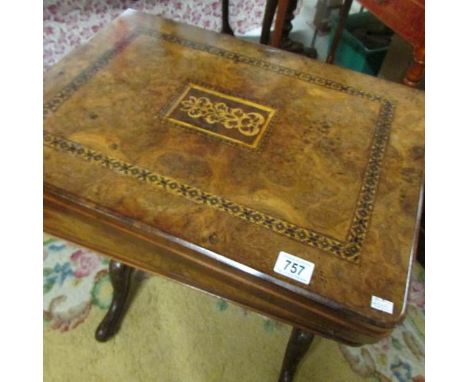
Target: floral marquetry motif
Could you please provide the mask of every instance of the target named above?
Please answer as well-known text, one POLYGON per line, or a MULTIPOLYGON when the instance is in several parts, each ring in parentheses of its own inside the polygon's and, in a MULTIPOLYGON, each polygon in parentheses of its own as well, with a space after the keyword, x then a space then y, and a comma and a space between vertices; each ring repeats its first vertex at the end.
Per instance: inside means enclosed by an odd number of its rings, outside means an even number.
POLYGON ((174 124, 196 130, 224 140, 250 148, 256 148, 265 132, 275 112, 273 109, 254 102, 225 94, 191 83, 185 89, 166 115, 165 118, 174 124))
POLYGON ((265 120, 261 114, 257 113, 245 113, 241 108, 230 108, 224 103, 212 103, 208 98, 204 97, 198 98, 191 96, 188 99, 181 102, 181 110, 186 111, 189 116, 195 119, 200 118, 210 124, 219 124, 228 129, 238 129, 241 134, 248 136, 256 136, 260 131, 260 127, 264 124, 265 120))

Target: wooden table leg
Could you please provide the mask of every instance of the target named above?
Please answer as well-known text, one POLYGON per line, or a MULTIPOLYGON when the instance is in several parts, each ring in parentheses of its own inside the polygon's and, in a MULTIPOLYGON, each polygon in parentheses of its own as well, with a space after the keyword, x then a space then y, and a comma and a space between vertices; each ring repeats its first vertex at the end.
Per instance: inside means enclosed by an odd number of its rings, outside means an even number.
POLYGON ((414 48, 413 58, 413 62, 407 71, 404 79, 403 83, 409 86, 414 87, 420 82, 424 75, 425 61, 425 47, 414 48))
POLYGON ((229 34, 230 35, 234 36, 234 33, 229 23, 229 0, 222 0, 222 28, 221 33, 229 34))
POLYGON ((283 361, 282 368, 278 382, 292 382, 298 365, 301 360, 309 349, 312 342, 315 336, 309 332, 297 328, 293 328, 288 343, 286 351, 284 357, 283 361))
POLYGON ((113 260, 111 260, 109 264, 109 272, 113 290, 113 298, 108 311, 96 330, 95 335, 96 341, 105 342, 117 333, 124 314, 126 301, 130 287, 131 278, 134 268, 113 260))
POLYGON ((353 0, 345 0, 339 12, 339 19, 328 55, 325 61, 330 64, 333 64, 335 57, 336 51, 342 35, 345 23, 351 7, 353 0))

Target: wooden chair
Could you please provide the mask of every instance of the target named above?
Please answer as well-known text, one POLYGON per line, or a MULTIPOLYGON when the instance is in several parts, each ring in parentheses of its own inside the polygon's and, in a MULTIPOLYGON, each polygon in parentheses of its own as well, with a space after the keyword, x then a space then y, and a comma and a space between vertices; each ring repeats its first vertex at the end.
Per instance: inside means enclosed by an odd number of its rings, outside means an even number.
MULTIPOLYGON (((278 34, 273 34, 271 45, 291 52, 304 54, 313 58, 316 58, 315 50, 305 48, 301 43, 294 41, 289 38, 289 34, 292 29, 292 21, 294 17, 294 12, 297 7, 298 0, 291 0, 287 1, 281 0, 267 0, 260 39, 260 43, 267 45, 270 43, 270 31, 276 11, 277 15, 275 23, 275 32, 278 31, 278 34)), ((222 28, 221 32, 233 35, 233 31, 229 25, 229 0, 222 0, 222 28)))
MULTIPOLYGON (((413 63, 407 70, 403 83, 414 88, 424 76, 425 50, 425 38, 424 17, 425 11, 424 4, 424 0, 399 0, 390 2, 386 0, 374 1, 376 0, 358 0, 360 3, 384 23, 412 45, 414 50, 413 63)), ((353 0, 344 0, 343 7, 341 8, 338 25, 327 59, 327 63, 333 63, 337 47, 340 40, 346 19, 348 15, 353 0)))
MULTIPOLYGON (((413 58, 413 62, 407 70, 403 83, 414 88, 424 76, 425 54, 425 30, 424 25, 425 7, 424 0, 357 0, 384 23, 412 45, 414 53, 413 58)), ((294 4, 294 9, 297 4, 297 0, 268 0, 265 14, 265 18, 272 21, 277 4, 278 10, 271 45, 275 47, 279 47, 284 33, 288 12, 292 13, 291 8, 294 4)), ((339 20, 326 62, 333 63, 336 51, 343 32, 345 22, 350 10, 353 0, 344 0, 343 6, 340 10, 339 20)), ((268 43, 269 27, 267 31, 265 21, 262 33, 263 43, 268 43)))

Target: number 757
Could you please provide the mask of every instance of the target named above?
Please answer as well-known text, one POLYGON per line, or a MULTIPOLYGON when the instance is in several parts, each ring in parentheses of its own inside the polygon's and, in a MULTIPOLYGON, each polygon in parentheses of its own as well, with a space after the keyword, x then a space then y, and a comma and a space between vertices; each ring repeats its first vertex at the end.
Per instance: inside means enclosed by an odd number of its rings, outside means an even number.
POLYGON ((290 273, 300 275, 301 273, 305 268, 304 266, 289 260, 285 260, 285 263, 284 270, 289 272, 290 273), (289 271, 288 269, 289 267, 289 271))

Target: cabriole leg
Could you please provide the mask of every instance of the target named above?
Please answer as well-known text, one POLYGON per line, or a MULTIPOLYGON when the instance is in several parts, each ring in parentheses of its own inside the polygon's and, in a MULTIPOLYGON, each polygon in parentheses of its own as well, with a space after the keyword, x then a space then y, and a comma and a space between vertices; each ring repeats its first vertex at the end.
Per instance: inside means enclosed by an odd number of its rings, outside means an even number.
POLYGON ((293 328, 288 343, 286 351, 284 356, 282 368, 278 382, 292 382, 298 365, 310 347, 314 337, 314 335, 309 332, 297 328, 293 328))
POLYGON ((119 329, 125 310, 125 304, 130 287, 131 278, 134 268, 113 260, 111 260, 109 264, 109 272, 113 290, 113 297, 110 308, 96 330, 95 335, 96 340, 102 342, 106 341, 116 334, 119 329))

